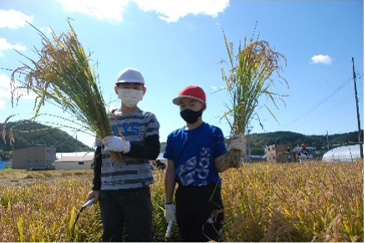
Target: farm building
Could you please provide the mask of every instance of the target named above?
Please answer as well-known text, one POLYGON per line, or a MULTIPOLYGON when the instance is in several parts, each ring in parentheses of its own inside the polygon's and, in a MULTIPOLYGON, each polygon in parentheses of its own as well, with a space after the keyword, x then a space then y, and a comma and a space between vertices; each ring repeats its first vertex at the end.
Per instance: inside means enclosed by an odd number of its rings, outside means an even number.
POLYGON ((76 153, 63 153, 57 154, 57 159, 55 162, 55 169, 58 170, 72 170, 87 169, 91 169, 93 165, 94 152, 78 152, 76 153))
POLYGON ((271 145, 267 146, 266 151, 266 161, 269 162, 294 162, 296 158, 295 154, 293 151, 291 146, 289 145, 279 145, 273 144, 275 145, 271 145))
POLYGON ((360 145, 348 145, 350 146, 345 146, 334 148, 330 150, 324 154, 322 160, 328 162, 346 162, 344 161, 352 162, 358 159, 360 159, 360 145))
POLYGON ((54 162, 56 158, 56 148, 53 146, 48 146, 41 145, 37 146, 32 146, 18 149, 14 150, 13 154, 12 169, 26 169, 30 170, 47 169, 54 169, 54 162))

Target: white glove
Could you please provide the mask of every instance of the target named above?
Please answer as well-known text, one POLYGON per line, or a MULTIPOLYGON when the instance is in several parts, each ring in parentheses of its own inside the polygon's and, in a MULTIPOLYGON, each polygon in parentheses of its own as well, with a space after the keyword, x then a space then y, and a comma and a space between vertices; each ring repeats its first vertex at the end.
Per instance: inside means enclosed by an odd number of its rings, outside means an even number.
POLYGON ((165 209, 164 216, 167 222, 169 222, 171 220, 174 222, 176 222, 176 216, 175 209, 173 205, 174 204, 165 204, 165 209))
POLYGON ((246 150, 247 142, 246 138, 241 134, 236 134, 231 140, 228 146, 228 150, 234 149, 236 150, 240 150, 241 152, 241 154, 245 154, 246 150))
POLYGON ((123 139, 123 138, 115 136, 108 136, 104 138, 103 138, 102 142, 103 142, 105 146, 104 149, 106 151, 110 151, 128 153, 130 150, 130 142, 123 139))

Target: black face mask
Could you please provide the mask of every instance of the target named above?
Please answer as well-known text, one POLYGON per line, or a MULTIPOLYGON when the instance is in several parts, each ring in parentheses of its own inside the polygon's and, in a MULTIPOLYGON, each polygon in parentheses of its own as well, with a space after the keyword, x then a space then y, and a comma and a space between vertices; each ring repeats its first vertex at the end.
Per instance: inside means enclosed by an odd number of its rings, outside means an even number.
POLYGON ((195 111, 188 109, 186 109, 180 112, 180 116, 188 123, 191 124, 195 123, 198 119, 198 118, 202 116, 203 109, 202 109, 199 111, 195 111))

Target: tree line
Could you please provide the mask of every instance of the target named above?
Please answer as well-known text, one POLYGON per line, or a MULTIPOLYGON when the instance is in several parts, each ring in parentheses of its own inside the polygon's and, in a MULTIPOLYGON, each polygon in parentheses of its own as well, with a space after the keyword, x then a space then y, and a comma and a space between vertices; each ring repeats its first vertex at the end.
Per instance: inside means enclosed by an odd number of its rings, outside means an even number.
MULTIPOLYGON (((7 160, 11 159, 13 149, 16 149, 38 145, 56 146, 56 152, 67 152, 88 151, 92 151, 92 148, 89 147, 81 142, 77 140, 66 132, 59 129, 48 126, 35 122, 26 121, 22 121, 14 122, 10 122, 6 124, 5 129, 6 131, 5 142, 3 138, 0 139, 0 160, 7 160), (10 140, 10 136, 11 128, 13 135, 14 141, 11 145, 10 140)), ((3 132, 4 124, 0 124, 1 131, 3 132)))
MULTIPOLYGON (((93 149, 84 144, 62 130, 48 126, 35 122, 29 122, 19 121, 17 122, 10 122, 6 124, 6 132, 5 141, 0 138, 0 160, 7 160, 11 159, 12 151, 15 149, 43 144, 41 145, 55 146, 57 152, 67 152, 92 151, 93 149), (9 136, 9 132, 13 126, 14 143, 10 145, 9 136)), ((265 155, 265 146, 275 144, 290 144, 292 147, 299 146, 303 143, 310 147, 314 147, 321 153, 326 152, 328 147, 330 149, 335 147, 353 144, 356 144, 358 140, 358 135, 357 131, 347 133, 328 135, 328 143, 326 135, 307 135, 286 131, 279 131, 281 132, 258 133, 249 134, 247 137, 251 155, 265 155)), ((165 147, 165 142, 161 142, 161 153, 165 147)), ((1 132, 4 124, 0 124, 1 132)), ((362 131, 362 142, 363 140, 363 129, 362 131)))

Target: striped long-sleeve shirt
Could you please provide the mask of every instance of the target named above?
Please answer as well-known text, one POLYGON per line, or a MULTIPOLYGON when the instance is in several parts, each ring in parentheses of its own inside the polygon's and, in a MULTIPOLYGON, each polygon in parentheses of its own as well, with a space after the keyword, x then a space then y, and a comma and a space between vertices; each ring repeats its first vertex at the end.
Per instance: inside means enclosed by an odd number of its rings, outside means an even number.
POLYGON ((94 173, 93 190, 108 190, 129 189, 143 187, 153 183, 153 177, 149 160, 154 159, 158 156, 160 148, 159 137, 159 124, 154 114, 137 109, 136 111, 127 115, 114 115, 114 111, 110 117, 110 124, 115 135, 118 136, 121 132, 125 139, 131 142, 131 150, 124 156, 124 160, 121 164, 113 161, 108 152, 104 151, 103 146, 97 148, 94 159, 95 166, 94 173))

